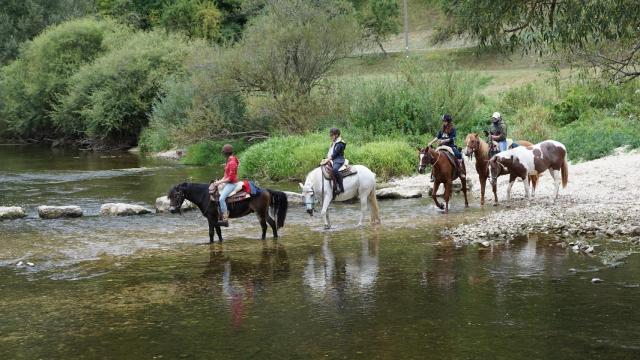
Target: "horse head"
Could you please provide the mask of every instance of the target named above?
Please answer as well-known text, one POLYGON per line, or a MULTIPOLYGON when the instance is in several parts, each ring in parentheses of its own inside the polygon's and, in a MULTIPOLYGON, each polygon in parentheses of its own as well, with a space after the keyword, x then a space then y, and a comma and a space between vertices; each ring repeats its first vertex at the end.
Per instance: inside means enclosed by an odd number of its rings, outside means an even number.
POLYGON ((180 212, 181 207, 185 199, 185 195, 184 193, 186 189, 187 185, 186 183, 182 183, 172 187, 167 195, 169 199, 169 212, 173 214, 180 212))
POLYGON ((311 216, 313 216, 315 203, 316 199, 315 198, 315 192, 311 182, 308 178, 304 185, 301 183, 299 183, 301 190, 304 204, 306 208, 307 213, 311 216))
POLYGON ((500 158, 497 156, 493 156, 488 162, 487 167, 488 165, 488 171, 491 185, 494 186, 497 184, 497 178, 502 174, 508 172, 504 164, 502 164, 500 158))
POLYGON ((471 157, 476 150, 479 149, 480 145, 480 140, 477 134, 475 133, 471 133, 466 136, 465 140, 465 144, 466 148, 465 154, 467 157, 471 157))
POLYGON ((420 148, 418 147, 417 149, 419 157, 419 162, 417 170, 419 174, 424 174, 427 165, 432 163, 433 159, 433 157, 431 153, 431 148, 430 147, 420 148))

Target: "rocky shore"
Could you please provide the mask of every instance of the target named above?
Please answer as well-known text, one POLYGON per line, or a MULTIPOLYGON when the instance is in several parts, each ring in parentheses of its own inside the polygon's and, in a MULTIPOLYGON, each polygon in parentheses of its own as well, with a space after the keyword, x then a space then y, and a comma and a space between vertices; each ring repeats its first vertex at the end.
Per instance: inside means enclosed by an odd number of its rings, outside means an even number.
MULTIPOLYGON (((640 175, 640 152, 619 150, 613 155, 603 158, 570 166, 568 187, 561 190, 560 197, 556 202, 553 198, 553 180, 547 172, 542 176, 534 199, 529 204, 524 197, 523 186, 521 182, 514 183, 511 203, 505 204, 508 177, 501 177, 498 183, 498 194, 503 210, 496 211, 470 224, 464 224, 443 230, 442 234, 448 237, 457 245, 477 243, 487 246, 492 243, 502 242, 531 233, 547 233, 565 237, 580 235, 590 237, 618 237, 627 239, 635 243, 640 243, 640 189, 635 181, 640 175)), ((487 189, 485 207, 490 207, 493 202, 491 190, 487 189)), ((474 188, 474 192, 479 193, 479 188, 474 188)), ((477 178, 475 171, 471 176, 477 178)))

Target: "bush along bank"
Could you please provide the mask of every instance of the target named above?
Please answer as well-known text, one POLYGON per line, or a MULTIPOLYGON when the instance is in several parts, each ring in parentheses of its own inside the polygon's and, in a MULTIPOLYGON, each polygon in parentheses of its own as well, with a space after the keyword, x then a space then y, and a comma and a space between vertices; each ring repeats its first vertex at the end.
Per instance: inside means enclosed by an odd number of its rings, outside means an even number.
MULTIPOLYGON (((326 157, 330 142, 325 132, 304 135, 282 136, 275 136, 261 143, 251 146, 240 154, 240 166, 239 171, 241 176, 275 181, 288 180, 304 180, 307 173, 319 165, 320 160, 326 157)), ((359 164, 367 166, 382 179, 410 174, 414 171, 416 159, 416 152, 409 139, 400 137, 394 138, 365 140, 361 138, 350 138, 348 131, 342 131, 347 143, 346 157, 352 164, 359 164)))

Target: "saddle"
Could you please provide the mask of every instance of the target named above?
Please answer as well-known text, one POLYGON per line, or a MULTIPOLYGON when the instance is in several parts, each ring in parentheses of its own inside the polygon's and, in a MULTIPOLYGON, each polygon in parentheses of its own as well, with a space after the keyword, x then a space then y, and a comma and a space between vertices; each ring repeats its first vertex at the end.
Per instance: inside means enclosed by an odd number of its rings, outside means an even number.
MULTIPOLYGON (((339 170, 339 171, 343 178, 357 174, 357 170, 353 169, 353 168, 346 159, 344 164, 339 170)), ((322 171, 324 178, 328 180, 333 180, 333 170, 331 161, 326 161, 328 162, 321 163, 322 171)))
POLYGON ((457 178, 459 175, 457 170, 456 161, 457 160, 453 151, 450 147, 446 146, 440 146, 436 148, 436 151, 440 151, 444 154, 445 154, 447 158, 452 166, 454 172, 453 177, 453 179, 457 178))
MULTIPOLYGON (((243 201, 250 198, 251 196, 245 189, 244 182, 239 182, 235 184, 236 188, 232 192, 226 199, 226 203, 230 204, 238 202, 243 201)), ((209 186, 209 192, 211 201, 215 203, 219 203, 220 192, 225 185, 215 187, 212 182, 209 186)))

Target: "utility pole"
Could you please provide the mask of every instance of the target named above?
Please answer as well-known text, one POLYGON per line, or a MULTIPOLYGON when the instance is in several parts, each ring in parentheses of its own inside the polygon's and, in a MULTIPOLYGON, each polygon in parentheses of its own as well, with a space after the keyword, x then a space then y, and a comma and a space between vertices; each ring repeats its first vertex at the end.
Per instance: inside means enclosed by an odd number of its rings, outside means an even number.
POLYGON ((409 55, 409 48, 408 27, 408 5, 407 0, 403 0, 404 20, 404 25, 405 45, 405 51, 407 58, 409 55))

